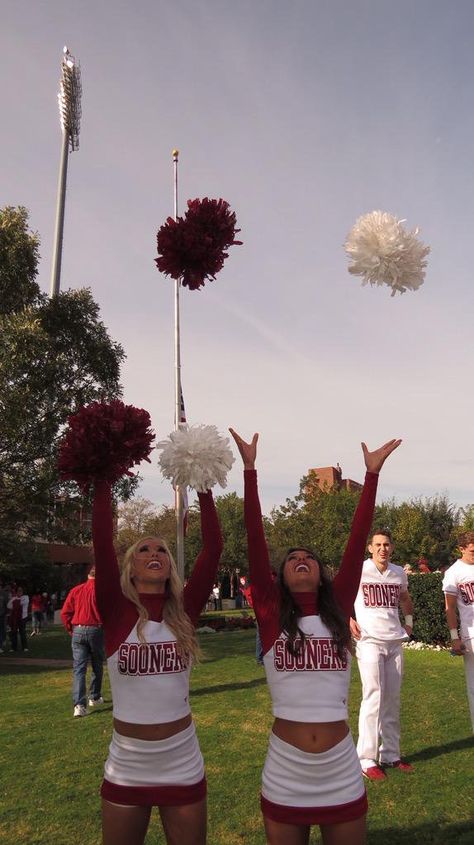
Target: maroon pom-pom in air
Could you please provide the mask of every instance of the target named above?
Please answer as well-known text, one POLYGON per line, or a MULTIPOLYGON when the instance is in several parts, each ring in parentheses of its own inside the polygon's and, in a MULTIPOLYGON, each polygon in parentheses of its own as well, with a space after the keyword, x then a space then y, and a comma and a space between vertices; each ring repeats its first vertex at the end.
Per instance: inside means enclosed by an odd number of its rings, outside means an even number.
POLYGON ((124 404, 119 399, 108 402, 95 402, 83 407, 68 419, 68 429, 60 445, 58 463, 61 479, 76 481, 82 490, 86 491, 92 483, 102 480, 114 483, 124 475, 131 475, 130 468, 144 460, 148 460, 155 434, 150 427, 151 421, 148 411, 124 404))
POLYGON ((170 216, 158 232, 157 239, 159 257, 155 261, 159 270, 175 279, 181 279, 183 285, 193 289, 198 289, 204 285, 206 279, 214 280, 229 254, 225 251, 232 245, 242 245, 241 241, 235 240, 235 236, 241 230, 236 228, 236 216, 224 199, 201 199, 188 200, 188 210, 183 218, 179 217, 176 221, 170 216))

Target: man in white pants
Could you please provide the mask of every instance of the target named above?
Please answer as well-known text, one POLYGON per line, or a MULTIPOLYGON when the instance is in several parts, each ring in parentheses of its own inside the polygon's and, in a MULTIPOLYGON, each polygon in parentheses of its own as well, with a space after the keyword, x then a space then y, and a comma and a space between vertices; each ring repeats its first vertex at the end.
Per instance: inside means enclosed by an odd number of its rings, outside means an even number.
POLYGON ((470 712, 473 732, 474 732, 474 531, 469 531, 461 535, 458 539, 461 556, 445 573, 443 580, 443 589, 445 596, 446 617, 451 636, 453 653, 463 655, 470 712), (460 626, 460 634, 458 630, 457 610, 459 614, 460 626))
POLYGON ((413 604, 407 588, 408 584, 407 576, 402 567, 390 562, 393 546, 390 534, 385 528, 374 532, 368 548, 372 557, 364 562, 359 590, 354 607, 356 619, 351 619, 351 632, 356 642, 356 652, 362 685, 363 696, 359 716, 359 735, 357 749, 364 776, 372 780, 384 780, 386 768, 395 768, 405 772, 412 772, 414 767, 400 758, 400 695, 403 666, 402 642, 411 635, 413 627, 413 604), (399 607, 405 618, 405 625, 400 624, 399 607))

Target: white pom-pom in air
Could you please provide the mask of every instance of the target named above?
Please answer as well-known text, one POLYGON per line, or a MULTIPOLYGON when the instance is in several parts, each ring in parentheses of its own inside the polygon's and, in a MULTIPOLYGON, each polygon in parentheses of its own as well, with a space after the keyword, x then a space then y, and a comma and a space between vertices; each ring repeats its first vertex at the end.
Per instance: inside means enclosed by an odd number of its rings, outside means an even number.
POLYGON ((345 249, 352 262, 348 269, 351 274, 363 276, 363 284, 381 285, 386 284, 392 289, 392 297, 397 292, 403 293, 407 290, 417 290, 423 283, 427 264, 426 257, 431 249, 417 238, 419 228, 407 232, 403 225, 404 221, 399 219, 388 213, 380 211, 374 211, 358 218, 345 243, 345 249))
POLYGON ((173 486, 190 486, 198 492, 205 492, 217 483, 222 487, 226 486, 228 473, 235 459, 229 446, 229 439, 221 436, 215 426, 203 425, 185 426, 171 433, 167 439, 157 444, 157 449, 161 451, 159 463, 164 476, 172 481, 173 486))

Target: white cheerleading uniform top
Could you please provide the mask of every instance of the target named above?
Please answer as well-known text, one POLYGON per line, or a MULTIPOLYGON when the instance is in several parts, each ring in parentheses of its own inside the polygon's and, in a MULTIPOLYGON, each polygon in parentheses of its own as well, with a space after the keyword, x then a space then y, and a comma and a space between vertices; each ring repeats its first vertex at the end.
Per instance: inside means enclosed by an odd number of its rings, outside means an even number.
MULTIPOLYGON (((317 614, 299 618, 298 625, 305 635, 304 643, 298 654, 292 655, 286 646, 287 634, 280 634, 269 651, 265 654, 263 659, 271 696, 274 716, 293 721, 308 722, 328 722, 348 719, 348 710, 347 706, 350 677, 350 653, 346 650, 344 658, 340 658, 330 632, 317 614)), ((298 646, 298 638, 294 646, 298 646)))
MULTIPOLYGON (((300 611, 297 624, 306 636, 301 651, 293 656, 286 646, 287 636, 280 626, 281 589, 272 579, 269 557, 263 529, 255 470, 246 470, 244 510, 248 541, 250 579, 254 609, 257 617, 264 655, 263 659, 272 700, 274 716, 292 721, 305 722, 329 722, 347 719, 347 704, 350 675, 350 654, 346 651, 340 659, 332 634, 320 618, 316 593, 294 593, 293 597, 300 611)), ((344 616, 349 619, 358 587, 367 539, 373 515, 378 474, 367 473, 363 491, 352 522, 351 531, 340 568, 333 582, 334 595, 344 616)))
POLYGON ((446 570, 443 580, 443 590, 446 594, 455 595, 457 599, 457 607, 460 619, 460 631, 462 640, 470 640, 474 641, 474 566, 458 559, 453 565, 446 570))
MULTIPOLYGON (((147 610, 149 619, 143 627, 144 643, 140 642, 137 635, 138 612, 136 606, 122 594, 119 570, 113 543, 113 522, 110 485, 102 482, 96 485, 93 509, 93 534, 96 568, 96 593, 97 605, 103 622, 108 668, 112 690, 114 718, 134 724, 162 724, 178 720, 190 713, 189 696, 189 683, 190 667, 186 656, 180 655, 175 636, 162 618, 167 599, 167 594, 140 594, 140 600, 147 610)), ((199 495, 203 546, 183 593, 183 606, 192 623, 196 624, 213 586, 222 548, 222 539, 211 491, 199 495)))
POLYGON ((357 621, 361 629, 361 641, 391 641, 407 639, 407 634, 401 623, 399 612, 400 595, 407 591, 408 583, 407 576, 402 567, 390 562, 385 571, 381 573, 372 559, 368 559, 363 564, 360 584, 354 605, 357 621))
POLYGON ((139 642, 136 624, 125 640, 114 653, 107 658, 107 663, 113 701, 113 717, 126 722, 137 723, 137 711, 141 724, 155 724, 159 715, 160 723, 166 723, 182 718, 190 713, 189 696, 189 686, 190 666, 179 654, 175 637, 165 622, 152 622, 148 621, 144 628, 145 643, 139 642))

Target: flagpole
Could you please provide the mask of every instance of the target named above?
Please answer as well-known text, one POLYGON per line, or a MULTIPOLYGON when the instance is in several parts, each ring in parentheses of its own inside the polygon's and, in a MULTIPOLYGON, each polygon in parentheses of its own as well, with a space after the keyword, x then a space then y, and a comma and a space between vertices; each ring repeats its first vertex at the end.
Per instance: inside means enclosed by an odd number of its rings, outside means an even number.
MULTIPOLYGON (((181 282, 178 278, 175 282, 175 430, 179 429, 181 418, 181 364, 180 341, 180 320, 179 293, 181 282)), ((184 582, 184 534, 183 511, 183 499, 181 487, 177 485, 175 492, 176 534, 176 562, 179 576, 184 582)), ((179 150, 173 149, 174 185, 174 220, 178 218, 178 164, 179 150)))

